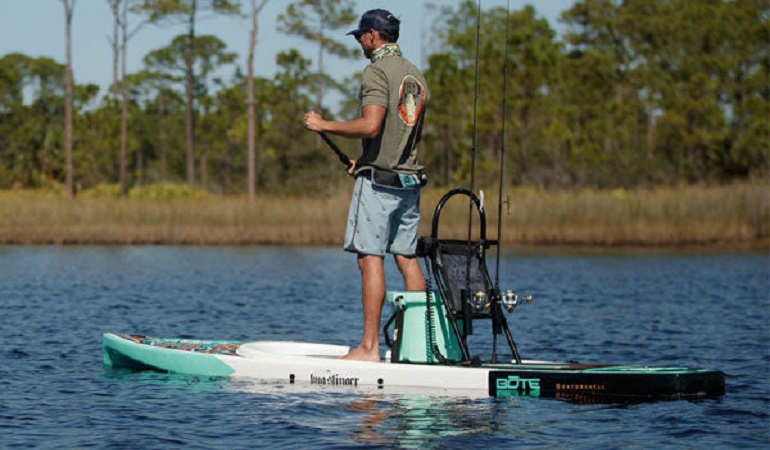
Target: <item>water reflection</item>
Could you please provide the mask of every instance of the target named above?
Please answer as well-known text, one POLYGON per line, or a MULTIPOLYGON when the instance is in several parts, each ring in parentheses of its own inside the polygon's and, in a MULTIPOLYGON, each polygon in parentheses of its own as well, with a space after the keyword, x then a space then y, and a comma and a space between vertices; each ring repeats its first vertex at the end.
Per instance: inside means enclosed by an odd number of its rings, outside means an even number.
POLYGON ((105 370, 102 376, 103 379, 115 382, 128 387, 135 387, 138 385, 149 385, 178 386, 185 387, 194 392, 210 392, 220 390, 227 386, 230 381, 229 377, 199 376, 160 372, 151 370, 137 371, 126 369, 119 369, 111 368, 105 370))
POLYGON ((499 411, 517 407, 515 399, 494 399, 479 391, 453 391, 450 397, 447 391, 408 387, 383 391, 373 386, 355 389, 335 388, 305 384, 272 383, 239 379, 226 384, 225 390, 262 398, 270 397, 273 404, 291 405, 290 410, 304 409, 308 414, 294 415, 292 419, 301 422, 302 426, 316 429, 318 433, 333 432, 346 434, 351 441, 364 445, 407 448, 431 448, 431 442, 437 442, 445 438, 474 433, 488 434, 500 430, 499 411), (310 414, 314 411, 324 411, 324 414, 310 414))
POLYGON ((438 448, 444 438, 455 437, 465 434, 487 434, 499 431, 500 427, 497 411, 503 404, 507 408, 515 407, 512 400, 498 401, 488 398, 483 400, 470 398, 440 397, 428 395, 400 395, 376 394, 363 397, 353 402, 347 407, 351 410, 361 412, 359 427, 351 433, 354 440, 361 444, 396 446, 402 448, 438 448))
POLYGON ((381 395, 368 395, 358 400, 353 402, 347 406, 347 409, 361 415, 361 422, 359 428, 351 433, 351 437, 355 442, 367 444, 382 445, 389 441, 388 435, 382 431, 383 422, 389 417, 391 412, 384 408, 379 404, 382 400, 381 395))

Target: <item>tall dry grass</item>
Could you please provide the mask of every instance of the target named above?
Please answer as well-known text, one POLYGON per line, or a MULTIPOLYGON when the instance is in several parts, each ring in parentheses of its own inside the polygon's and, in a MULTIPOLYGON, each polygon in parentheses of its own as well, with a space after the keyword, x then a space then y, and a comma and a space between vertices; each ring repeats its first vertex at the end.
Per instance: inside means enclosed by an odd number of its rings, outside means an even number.
MULTIPOLYGON (((200 195, 177 198, 122 198, 83 195, 71 200, 57 194, 25 191, 0 191, 0 244, 155 244, 234 245, 339 245, 343 238, 349 195, 346 191, 323 197, 301 196, 262 196, 252 201, 242 197, 200 195)), ((505 245, 666 246, 718 246, 767 248, 770 241, 770 190, 764 181, 709 187, 673 187, 627 191, 552 191, 518 188, 504 194, 502 239, 505 245)), ((441 237, 466 238, 468 226, 469 203, 462 198, 451 200, 442 212, 439 233, 441 237)), ((429 235, 434 206, 445 191, 427 190, 423 192, 421 235, 429 235)), ((486 194, 487 238, 497 238, 497 192, 495 188, 486 194)), ((474 214, 473 228, 476 237, 480 225, 474 214)))
POLYGON ((516 242, 536 244, 565 244, 619 246, 758 245, 766 247, 770 236, 770 189, 763 183, 707 187, 673 187, 633 190, 562 192, 546 192, 521 189, 511 193, 511 208, 505 212, 506 235, 516 242))

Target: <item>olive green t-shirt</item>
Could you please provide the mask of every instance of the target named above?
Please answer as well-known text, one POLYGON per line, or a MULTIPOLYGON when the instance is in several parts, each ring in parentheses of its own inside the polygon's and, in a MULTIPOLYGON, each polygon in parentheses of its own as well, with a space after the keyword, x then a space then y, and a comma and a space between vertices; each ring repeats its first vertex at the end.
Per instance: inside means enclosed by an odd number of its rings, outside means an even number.
POLYGON ((414 173, 422 169, 417 160, 417 140, 421 133, 422 121, 426 110, 428 95, 427 84, 421 72, 405 58, 397 55, 389 55, 376 60, 364 69, 360 94, 360 106, 377 105, 385 107, 387 111, 380 135, 375 138, 366 138, 362 140, 362 154, 356 164, 358 170, 369 166, 404 173, 414 173))

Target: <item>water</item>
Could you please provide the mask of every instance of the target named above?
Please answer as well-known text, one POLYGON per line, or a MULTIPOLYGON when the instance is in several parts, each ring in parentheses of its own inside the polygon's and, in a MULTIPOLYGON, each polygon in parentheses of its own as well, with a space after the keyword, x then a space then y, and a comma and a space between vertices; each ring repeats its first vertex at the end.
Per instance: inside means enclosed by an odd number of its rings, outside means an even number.
MULTIPOLYGON (((151 335, 249 340, 274 339, 355 344, 360 332, 359 278, 353 257, 337 249, 298 248, 92 247, 0 247, 0 448, 228 448, 442 448, 644 449, 653 448, 767 448, 770 443, 770 265, 767 254, 625 253, 600 254, 520 253, 503 256, 500 286, 535 296, 535 302, 521 307, 509 320, 524 358, 567 359, 591 362, 681 365, 719 369, 727 373, 727 395, 720 400, 660 402, 631 405, 579 405, 557 400, 522 398, 497 399, 347 388, 317 388, 242 380, 213 380, 163 374, 104 371, 101 361, 101 333, 108 331, 143 333, 151 335)), ((388 265, 389 286, 398 287, 397 271, 388 265)))

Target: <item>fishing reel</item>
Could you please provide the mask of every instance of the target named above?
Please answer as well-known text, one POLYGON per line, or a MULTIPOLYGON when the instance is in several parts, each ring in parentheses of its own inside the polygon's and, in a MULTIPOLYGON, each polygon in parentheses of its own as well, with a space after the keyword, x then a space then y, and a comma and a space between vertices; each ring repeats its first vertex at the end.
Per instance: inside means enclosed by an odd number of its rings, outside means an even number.
MULTIPOLYGON (((473 312, 480 312, 489 310, 491 302, 487 297, 488 297, 486 292, 482 290, 477 290, 473 295, 470 302, 473 312)), ((500 298, 501 305, 505 308, 508 313, 512 313, 515 308, 519 305, 520 299, 516 292, 508 289, 500 298)), ((521 299, 527 303, 531 303, 534 298, 530 295, 526 295, 521 299)))
POLYGON ((471 308, 474 313, 481 313, 487 311, 488 313, 490 306, 490 302, 487 297, 487 293, 483 290, 478 290, 473 293, 470 304, 471 308))
MULTIPOLYGON (((518 294, 511 290, 507 290, 501 299, 501 303, 508 313, 512 313, 514 309, 518 306, 520 300, 518 294)), ((527 295, 522 298, 526 303, 530 303, 533 301, 533 297, 531 295, 527 295)))

